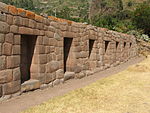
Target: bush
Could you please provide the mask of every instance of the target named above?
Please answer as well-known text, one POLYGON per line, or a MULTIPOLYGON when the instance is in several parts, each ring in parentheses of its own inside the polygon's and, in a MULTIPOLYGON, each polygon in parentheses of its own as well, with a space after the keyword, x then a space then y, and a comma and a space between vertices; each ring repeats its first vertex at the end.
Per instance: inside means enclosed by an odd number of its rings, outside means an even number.
POLYGON ((134 15, 133 21, 137 27, 137 28, 142 29, 144 30, 146 34, 150 34, 150 8, 149 4, 145 4, 147 3, 141 5, 135 10, 134 15))

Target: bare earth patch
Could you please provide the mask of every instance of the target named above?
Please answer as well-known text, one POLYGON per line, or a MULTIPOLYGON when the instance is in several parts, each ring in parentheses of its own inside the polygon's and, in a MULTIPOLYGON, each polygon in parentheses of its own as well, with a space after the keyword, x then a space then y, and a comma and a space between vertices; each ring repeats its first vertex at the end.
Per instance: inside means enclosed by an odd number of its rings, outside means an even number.
POLYGON ((130 67, 126 70, 117 74, 104 78, 92 84, 80 89, 76 90, 73 91, 63 96, 57 97, 46 102, 42 104, 29 109, 21 113, 150 113, 150 57, 147 58, 147 59, 140 63, 136 65, 130 67))

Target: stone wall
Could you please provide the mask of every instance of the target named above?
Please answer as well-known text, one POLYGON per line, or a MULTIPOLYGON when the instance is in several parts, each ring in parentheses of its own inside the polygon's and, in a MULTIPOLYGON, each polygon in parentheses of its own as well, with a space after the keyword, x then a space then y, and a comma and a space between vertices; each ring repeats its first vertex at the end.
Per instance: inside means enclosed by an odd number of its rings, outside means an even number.
POLYGON ((135 37, 130 35, 119 33, 106 29, 80 23, 70 21, 49 16, 50 17, 43 17, 35 14, 35 13, 9 5, 0 2, 0 98, 9 98, 13 96, 19 95, 24 92, 40 88, 51 87, 59 84, 69 79, 74 78, 81 78, 103 70, 120 64, 137 55, 137 46, 135 37))

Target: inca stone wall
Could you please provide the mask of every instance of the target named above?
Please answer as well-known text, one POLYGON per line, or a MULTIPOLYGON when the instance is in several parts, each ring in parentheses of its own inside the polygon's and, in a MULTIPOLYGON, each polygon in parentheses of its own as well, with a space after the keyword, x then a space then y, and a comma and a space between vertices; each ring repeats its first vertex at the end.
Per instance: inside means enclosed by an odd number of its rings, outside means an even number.
POLYGON ((40 88, 42 89, 47 87, 51 87, 59 84, 69 79, 76 78, 81 78, 106 69, 120 64, 137 55, 137 49, 136 40, 134 36, 119 33, 102 28, 95 27, 93 26, 80 23, 77 23, 70 21, 53 17, 43 17, 35 14, 35 13, 1 3, 0 4, 0 98, 9 98, 14 96, 19 95, 24 92, 40 88))

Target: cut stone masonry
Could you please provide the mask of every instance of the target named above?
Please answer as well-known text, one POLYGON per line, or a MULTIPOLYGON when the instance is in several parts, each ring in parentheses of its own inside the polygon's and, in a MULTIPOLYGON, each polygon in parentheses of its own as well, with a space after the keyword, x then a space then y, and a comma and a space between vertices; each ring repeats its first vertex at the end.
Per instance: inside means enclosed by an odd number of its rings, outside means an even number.
POLYGON ((137 54, 137 48, 136 39, 134 36, 116 32, 106 29, 80 23, 73 22, 68 20, 58 18, 50 16, 48 17, 44 17, 37 15, 33 12, 32 12, 6 4, 0 2, 0 98, 4 99, 19 95, 24 92, 40 88, 49 87, 60 84, 69 79, 76 78, 81 78, 117 65, 126 61, 136 56, 137 54))

